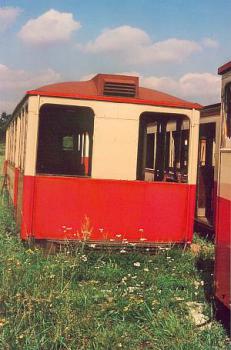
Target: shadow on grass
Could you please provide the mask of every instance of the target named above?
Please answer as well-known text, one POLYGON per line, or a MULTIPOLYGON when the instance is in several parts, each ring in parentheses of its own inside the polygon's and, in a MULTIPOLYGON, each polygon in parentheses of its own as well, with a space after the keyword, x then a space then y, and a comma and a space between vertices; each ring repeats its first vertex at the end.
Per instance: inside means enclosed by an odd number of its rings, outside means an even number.
POLYGON ((200 277, 204 282, 204 291, 205 297, 208 302, 212 304, 214 318, 222 325, 230 338, 231 333, 230 326, 230 310, 226 307, 215 297, 214 274, 214 259, 210 257, 203 256, 199 256, 196 262, 196 267, 199 271, 200 277))
POLYGON ((196 267, 199 272, 201 278, 204 282, 204 291, 206 300, 211 303, 214 299, 214 272, 214 259, 211 257, 201 256, 200 255, 196 261, 196 267))

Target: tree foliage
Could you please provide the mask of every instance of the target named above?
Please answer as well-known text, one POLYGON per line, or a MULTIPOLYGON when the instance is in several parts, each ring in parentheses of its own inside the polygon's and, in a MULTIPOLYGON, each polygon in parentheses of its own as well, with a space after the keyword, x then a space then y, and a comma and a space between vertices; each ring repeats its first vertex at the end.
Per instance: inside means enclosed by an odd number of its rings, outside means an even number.
POLYGON ((7 114, 6 112, 2 112, 0 116, 0 139, 3 140, 4 140, 5 134, 5 130, 8 123, 11 117, 11 114, 7 114))

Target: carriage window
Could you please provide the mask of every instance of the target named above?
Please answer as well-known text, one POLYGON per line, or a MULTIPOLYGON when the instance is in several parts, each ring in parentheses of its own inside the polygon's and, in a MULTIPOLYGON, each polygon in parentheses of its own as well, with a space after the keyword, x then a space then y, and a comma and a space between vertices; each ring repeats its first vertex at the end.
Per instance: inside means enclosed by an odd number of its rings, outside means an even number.
POLYGON ((137 179, 141 180, 150 181, 183 182, 187 182, 188 178, 188 160, 189 138, 189 120, 185 116, 177 115, 161 115, 157 113, 151 113, 147 112, 142 114, 140 119, 139 138, 137 169, 137 179))
POLYGON ((54 105, 44 105, 40 110, 38 147, 37 160, 37 173, 50 174, 56 174, 80 176, 90 176, 91 174, 92 153, 94 118, 92 110, 86 107, 77 107, 54 105))

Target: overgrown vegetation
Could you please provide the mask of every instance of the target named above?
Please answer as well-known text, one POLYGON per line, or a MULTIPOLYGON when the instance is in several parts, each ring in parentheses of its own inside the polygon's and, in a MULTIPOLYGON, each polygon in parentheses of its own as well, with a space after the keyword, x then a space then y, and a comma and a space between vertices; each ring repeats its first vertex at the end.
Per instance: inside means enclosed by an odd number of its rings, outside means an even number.
POLYGON ((144 253, 128 253, 122 249, 121 253, 91 251, 82 251, 82 247, 71 250, 68 246, 61 252, 49 255, 46 250, 25 246, 18 237, 11 214, 11 210, 2 204, 0 208, 0 349, 7 350, 107 350, 118 349, 195 350, 228 349, 228 343, 222 326, 213 319, 211 304, 212 295, 213 245, 196 238, 196 243, 201 249, 183 251, 177 248, 170 250, 161 249, 156 254, 144 253), (188 302, 201 302, 204 314, 212 321, 201 327, 195 325, 190 315, 188 302))

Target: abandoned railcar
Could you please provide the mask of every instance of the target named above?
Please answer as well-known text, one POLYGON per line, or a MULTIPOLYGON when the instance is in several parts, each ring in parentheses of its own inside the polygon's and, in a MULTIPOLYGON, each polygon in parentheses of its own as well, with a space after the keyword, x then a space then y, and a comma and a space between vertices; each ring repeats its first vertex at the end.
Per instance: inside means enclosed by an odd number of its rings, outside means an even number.
POLYGON ((113 242, 118 243, 122 241, 151 244, 160 243, 190 243, 192 239, 196 189, 200 105, 188 102, 161 92, 140 87, 138 78, 131 76, 99 74, 89 81, 59 83, 45 86, 29 91, 15 109, 12 120, 8 127, 6 137, 6 161, 5 166, 8 189, 15 208, 16 217, 23 241, 32 238, 39 240, 73 240, 86 239, 91 242, 113 242))
POLYGON ((230 288, 230 275, 231 235, 231 61, 230 61, 218 69, 218 72, 222 77, 221 106, 221 134, 219 146, 218 184, 217 197, 216 222, 216 233, 215 266, 215 296, 227 309, 231 307, 230 288))
POLYGON ((221 118, 220 114, 221 112, 221 103, 214 104, 205 106, 201 109, 200 116, 198 155, 197 191, 196 207, 195 214, 195 229, 196 231, 206 235, 211 238, 214 238, 215 231, 217 192, 219 157, 219 146, 221 118))

